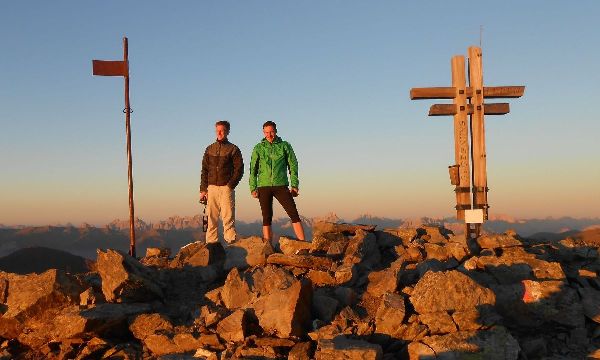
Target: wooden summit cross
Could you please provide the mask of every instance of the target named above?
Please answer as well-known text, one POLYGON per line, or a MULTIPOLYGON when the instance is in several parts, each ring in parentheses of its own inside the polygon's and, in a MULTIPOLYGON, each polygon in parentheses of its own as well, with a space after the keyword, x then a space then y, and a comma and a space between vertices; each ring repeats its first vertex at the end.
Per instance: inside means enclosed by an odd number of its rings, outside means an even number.
POLYGON ((460 54, 451 58, 452 86, 446 87, 412 88, 410 92, 411 100, 428 99, 453 99, 453 104, 435 104, 430 107, 429 116, 454 115, 455 158, 456 164, 449 167, 451 184, 455 185, 457 218, 466 222, 466 235, 469 239, 472 233, 479 237, 481 225, 488 217, 487 183, 484 120, 484 115, 503 115, 509 113, 509 103, 484 103, 484 99, 497 98, 518 98, 524 94, 525 86, 483 87, 482 55, 481 48, 472 46, 468 48, 468 65, 469 87, 466 83, 465 68, 465 57, 460 54), (470 172, 470 158, 472 162, 472 176, 470 172), (466 116, 470 115, 470 124, 466 116), (471 136, 469 148, 469 131, 471 136))

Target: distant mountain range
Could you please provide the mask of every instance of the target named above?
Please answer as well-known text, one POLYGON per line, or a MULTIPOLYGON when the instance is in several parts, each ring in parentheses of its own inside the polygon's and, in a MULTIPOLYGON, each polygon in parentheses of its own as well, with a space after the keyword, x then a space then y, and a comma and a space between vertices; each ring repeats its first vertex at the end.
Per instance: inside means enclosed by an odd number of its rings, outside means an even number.
MULTIPOLYGON (((97 227, 87 224, 76 227, 71 225, 45 226, 0 226, 0 256, 5 256, 21 249, 35 247, 45 247, 61 250, 87 258, 96 258, 96 248, 110 248, 128 251, 129 241, 129 221, 117 219, 101 227, 97 227)), ((148 223, 140 219, 136 220, 136 238, 138 255, 143 255, 147 247, 169 247, 175 252, 184 245, 191 242, 204 240, 204 234, 201 229, 203 220, 199 214, 194 216, 174 216, 156 223, 148 223)), ((587 229, 600 228, 600 218, 588 218, 578 219, 569 217, 538 219, 515 219, 508 216, 497 216, 484 223, 484 231, 500 233, 513 228, 520 236, 551 240, 559 240, 587 229)), ((340 219, 334 212, 324 216, 313 218, 303 218, 308 237, 310 237, 312 224, 317 221, 346 222, 377 225, 378 229, 425 225, 442 225, 458 234, 464 232, 464 224, 459 222, 454 218, 434 218, 398 219, 378 217, 365 214, 351 220, 340 219)), ((239 236, 244 237, 261 234, 262 223, 258 221, 252 222, 236 221, 239 236)), ((273 221, 274 235, 294 236, 288 218, 283 218, 273 221)))

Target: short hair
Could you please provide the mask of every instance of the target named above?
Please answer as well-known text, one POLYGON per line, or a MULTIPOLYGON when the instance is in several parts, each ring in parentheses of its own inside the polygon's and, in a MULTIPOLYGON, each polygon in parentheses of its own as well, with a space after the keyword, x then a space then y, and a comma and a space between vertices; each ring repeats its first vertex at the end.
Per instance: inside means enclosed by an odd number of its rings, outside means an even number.
POLYGON ((228 132, 230 131, 230 123, 228 121, 224 120, 220 120, 215 123, 215 127, 221 125, 225 127, 228 132))
POLYGON ((268 126, 272 126, 275 131, 277 131, 277 127, 275 122, 271 121, 266 121, 263 125, 263 129, 268 126))

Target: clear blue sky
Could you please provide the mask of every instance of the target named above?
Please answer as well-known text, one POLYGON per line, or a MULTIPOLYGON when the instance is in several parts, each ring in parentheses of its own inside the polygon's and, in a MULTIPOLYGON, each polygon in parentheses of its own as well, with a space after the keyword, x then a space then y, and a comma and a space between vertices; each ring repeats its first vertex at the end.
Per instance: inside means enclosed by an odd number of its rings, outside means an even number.
MULTIPOLYGON (((348 219, 363 213, 389 217, 440 216, 453 215, 454 195, 446 170, 454 161, 451 117, 426 117, 431 101, 409 101, 410 87, 450 86, 450 58, 479 43, 480 24, 483 28, 483 64, 485 85, 526 85, 525 97, 510 100, 511 114, 486 119, 490 214, 509 214, 520 217, 572 216, 600 217, 600 123, 597 111, 600 94, 599 1, 412 1, 274 1, 4 1, 0 3, 0 224, 101 223, 127 216, 127 190, 122 78, 92 77, 91 59, 119 60, 122 56, 121 38, 129 37, 136 215, 148 221, 200 212, 197 197, 201 157, 205 146, 214 140, 213 123, 220 118, 232 122, 231 142, 237 143, 248 161, 253 145, 261 139, 261 124, 267 120, 277 121, 281 137, 291 142, 300 160, 301 196, 298 200, 301 215, 318 216, 333 211, 348 219)), ((239 219, 258 219, 259 205, 249 197, 246 175, 237 191, 239 219)))

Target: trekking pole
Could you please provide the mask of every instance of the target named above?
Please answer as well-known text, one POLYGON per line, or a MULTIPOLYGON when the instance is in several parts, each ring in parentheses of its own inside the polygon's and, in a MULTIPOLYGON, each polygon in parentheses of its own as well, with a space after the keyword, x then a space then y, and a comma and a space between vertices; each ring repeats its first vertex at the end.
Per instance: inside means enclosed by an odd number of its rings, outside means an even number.
POLYGON ((202 226, 203 232, 205 232, 206 234, 208 227, 208 217, 206 214, 207 201, 207 197, 201 198, 199 202, 204 205, 203 215, 202 220, 202 226))

